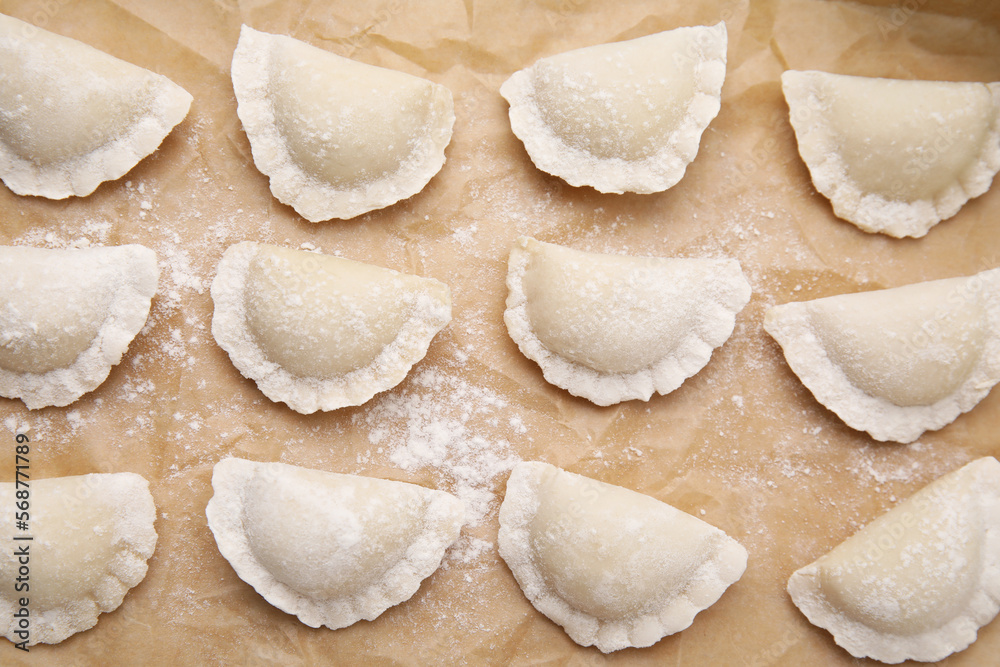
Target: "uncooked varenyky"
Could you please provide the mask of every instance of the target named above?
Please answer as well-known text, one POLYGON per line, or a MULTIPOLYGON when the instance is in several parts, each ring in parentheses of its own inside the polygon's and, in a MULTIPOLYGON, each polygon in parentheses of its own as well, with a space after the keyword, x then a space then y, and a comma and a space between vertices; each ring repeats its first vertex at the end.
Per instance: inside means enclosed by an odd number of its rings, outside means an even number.
POLYGON ((1000 465, 994 457, 983 457, 931 483, 814 562, 796 571, 788 581, 788 591, 797 606, 813 624, 829 630, 838 644, 857 657, 870 657, 890 664, 910 660, 933 662, 965 649, 976 639, 978 629, 992 620, 1000 609, 1000 465))
MULTIPOLYGON (((28 601, 28 644, 61 642, 71 635, 94 627, 100 614, 117 610, 127 592, 144 579, 157 542, 155 529, 156 509, 146 479, 134 473, 113 473, 30 480, 30 541, 14 543, 0 555, 0 578, 10 584, 0 587, 0 627, 4 636, 16 643, 23 640, 14 631, 25 628, 13 614, 23 606, 22 597, 28 601), (17 557, 16 547, 29 545, 27 588, 19 593, 14 586, 20 568, 26 564, 17 557)), ((0 487, 0 518, 13 530, 17 490, 14 483, 2 483, 0 487)))
POLYGON ((364 403, 376 394, 398 385, 416 362, 423 358, 434 335, 451 320, 450 289, 439 281, 337 257, 245 241, 230 247, 222 258, 211 291, 215 307, 211 330, 219 345, 228 352, 234 364, 247 377, 254 379, 264 394, 305 414, 364 403))
POLYGON ((591 253, 521 237, 510 252, 507 282, 509 292, 504 319, 511 337, 527 357, 538 363, 547 381, 602 406, 632 399, 648 400, 653 393, 667 394, 707 364, 714 349, 726 342, 734 328, 736 316, 749 300, 751 291, 737 260, 640 257, 591 253))
POLYGON ((786 71, 781 78, 801 156, 809 168, 815 188, 832 202, 835 214, 869 232, 880 232, 896 237, 923 237, 936 223, 955 215, 968 200, 986 192, 1000 167, 1000 83, 913 81, 840 75, 814 71, 786 71))
POLYGON ((772 307, 766 314, 763 328, 781 344, 788 364, 817 399, 855 429, 867 431, 873 438, 909 443, 926 431, 940 429, 979 403, 1000 379, 1000 269, 993 269, 972 276, 925 282, 891 289, 835 296, 772 307))
POLYGON ((147 320, 159 273, 156 256, 152 250, 140 245, 55 250, 16 246, 0 246, 0 273, 4 281, 0 296, 0 396, 22 399, 30 409, 68 405, 99 386, 122 357, 147 320))
POLYGON ((193 97, 166 77, 115 58, 80 42, 41 29, 5 15, 0 16, 0 177, 14 193, 58 199, 91 194, 103 181, 117 179, 158 148, 165 137, 186 117, 193 97))
POLYGON ((593 645, 604 652, 648 646, 691 625, 696 614, 715 603, 729 586, 740 579, 747 565, 747 551, 722 531, 652 497, 565 471, 543 462, 518 463, 512 472, 500 512, 499 551, 531 603, 546 616, 563 627, 572 639, 583 646, 593 645))
POLYGON ((292 614, 311 627, 344 628, 362 619, 373 620, 389 608, 411 598, 423 580, 437 569, 447 548, 457 540, 464 520, 464 504, 450 494, 407 483, 327 472, 278 463, 261 463, 229 457, 215 465, 212 481, 214 494, 205 511, 220 551, 240 577, 275 607, 292 614))
POLYGON ((727 32, 724 22, 711 26, 684 27, 626 41, 587 47, 543 58, 528 68, 514 73, 499 90, 510 105, 510 126, 538 168, 559 177, 574 186, 590 186, 602 192, 658 193, 678 183, 698 152, 702 133, 720 110, 721 91, 726 71, 727 32))
POLYGON ((244 26, 232 61, 232 81, 239 105, 237 110, 251 145, 256 168, 269 177, 272 193, 312 223, 335 218, 347 219, 392 204, 420 192, 443 165, 455 118, 451 92, 443 86, 402 72, 356 62, 286 36, 263 33, 244 26))

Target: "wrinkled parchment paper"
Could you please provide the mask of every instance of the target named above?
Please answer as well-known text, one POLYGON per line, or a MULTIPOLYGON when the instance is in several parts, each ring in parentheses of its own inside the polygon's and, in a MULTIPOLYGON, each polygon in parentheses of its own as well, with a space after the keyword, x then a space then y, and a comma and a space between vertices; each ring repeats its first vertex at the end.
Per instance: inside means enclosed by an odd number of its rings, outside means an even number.
MULTIPOLYGON (((799 383, 760 324, 770 304, 962 275, 1000 266, 1000 186, 974 201, 919 241, 865 234, 835 217, 798 156, 778 78, 786 67, 901 78, 1000 81, 1000 7, 970 0, 858 3, 797 0, 666 2, 389 0, 287 1, 2 0, 0 10, 169 76, 195 96, 191 113, 153 156, 88 197, 53 202, 0 190, 0 243, 55 247, 141 243, 156 250, 163 272, 148 324, 102 387, 68 407, 29 411, 18 401, 0 399, 0 480, 14 479, 14 431, 30 428, 32 477, 131 470, 148 478, 157 507, 159 541, 145 580, 91 630, 25 654, 0 640, 0 664, 159 664, 168 665, 471 664, 848 665, 854 660, 796 610, 784 590, 787 576, 926 483, 978 456, 1000 454, 1000 394, 996 390, 971 412, 911 445, 881 444, 845 426, 799 383), (727 531, 750 551, 747 573, 686 630, 647 648, 606 655, 577 645, 529 604, 496 552, 497 511, 510 465, 518 459, 539 459, 665 500, 727 531), (475 506, 478 519, 413 598, 378 617, 343 630, 312 629, 266 603, 221 557, 205 521, 212 465, 228 455, 404 480, 456 492, 475 506), (451 88, 458 120, 445 167, 418 196, 350 221, 309 224, 274 199, 252 160, 227 73, 241 24, 296 37, 338 54, 424 76, 451 88), (509 338, 502 323, 507 250, 522 233, 587 250, 655 255, 738 258, 755 291, 732 336, 703 370, 670 395, 601 409, 548 384, 509 338), (404 383, 361 407, 305 417, 267 399, 237 371, 211 337, 211 281, 223 250, 244 239, 315 249, 443 280, 453 288, 454 318, 404 383), (683 181, 663 194, 617 196, 573 187, 536 170, 510 129, 499 85, 514 71, 563 50, 723 19, 729 29, 728 69, 721 107, 683 181)), ((949 665, 992 665, 1000 651, 1000 621, 991 623, 971 648, 947 661, 949 665)))

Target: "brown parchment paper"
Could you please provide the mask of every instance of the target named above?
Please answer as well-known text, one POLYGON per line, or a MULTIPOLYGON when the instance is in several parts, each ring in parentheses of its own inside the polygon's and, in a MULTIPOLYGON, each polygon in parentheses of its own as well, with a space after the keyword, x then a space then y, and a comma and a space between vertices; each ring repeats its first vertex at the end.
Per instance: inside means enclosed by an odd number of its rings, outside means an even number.
MULTIPOLYGON (((848 665, 856 662, 795 609, 783 589, 788 576, 922 485, 978 456, 999 454, 1000 396, 996 391, 955 423, 908 446, 880 443, 845 426, 802 386, 760 324, 769 305, 971 273, 1000 265, 1000 187, 995 187, 917 241, 866 234, 835 217, 798 156, 778 78, 786 67, 901 78, 1000 81, 1000 8, 994 3, 965 0, 856 3, 809 0, 652 1, 248 0, 2 0, 0 10, 171 77, 195 96, 190 114, 153 156, 88 197, 53 202, 0 190, 0 243, 55 247, 139 242, 156 250, 163 272, 148 324, 103 386, 68 407, 28 411, 20 401, 0 399, 0 480, 14 479, 14 431, 29 429, 33 478, 129 470, 148 478, 156 504, 159 541, 145 580, 93 628, 54 646, 37 645, 27 654, 0 640, 0 665, 634 664, 681 665, 848 665), (687 629, 652 646, 605 655, 577 645, 528 603, 496 551, 497 512, 510 463, 519 458, 542 460, 662 499, 727 531, 750 551, 747 573, 687 629), (474 499, 481 515, 414 597, 372 621, 336 631, 310 628, 265 602, 221 557, 204 519, 213 463, 228 455, 411 481, 474 499), (350 221, 309 224, 274 199, 252 160, 227 73, 241 23, 301 39, 335 53, 424 76, 452 89, 458 118, 443 170, 414 198, 350 221), (732 336, 703 371, 666 396, 601 409, 545 383, 537 366, 521 356, 502 324, 507 252, 519 234, 596 251, 738 258, 755 291, 732 336), (444 280, 453 290, 454 318, 407 380, 364 406, 305 417, 269 400, 239 374, 212 338, 210 285, 223 250, 242 239, 306 247, 444 280), (721 107, 683 181, 663 194, 618 196, 570 186, 537 170, 511 132, 498 86, 514 71, 563 50, 723 19, 729 29, 728 69, 721 107)), ((971 648, 945 661, 948 665, 994 665, 1000 652, 1000 621, 991 623, 971 648)))

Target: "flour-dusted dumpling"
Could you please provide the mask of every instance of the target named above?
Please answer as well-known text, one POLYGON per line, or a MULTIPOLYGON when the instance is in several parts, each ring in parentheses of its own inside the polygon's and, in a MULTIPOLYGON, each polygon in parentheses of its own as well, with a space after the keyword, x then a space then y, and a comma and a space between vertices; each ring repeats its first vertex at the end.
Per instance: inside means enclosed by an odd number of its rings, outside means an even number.
POLYGON ((727 588, 742 576, 748 559, 746 550, 722 531, 650 496, 571 473, 541 462, 521 462, 513 468, 500 512, 499 551, 532 605, 563 628, 574 641, 584 646, 594 645, 605 653, 629 647, 644 647, 690 626, 696 614, 715 603, 727 588))
POLYGON ((602 406, 632 399, 648 400, 654 391, 661 394, 670 393, 707 364, 714 349, 726 341, 734 329, 735 317, 750 299, 751 290, 736 260, 636 257, 583 252, 521 236, 510 253, 507 283, 509 290, 505 320, 509 334, 526 356, 539 364, 547 381, 602 406))
POLYGON ((0 177, 14 193, 58 199, 91 194, 103 181, 118 179, 158 147, 171 130, 186 117, 192 101, 191 95, 165 77, 113 57, 75 40, 57 35, 4 15, 0 15, 0 177))
POLYGON ((880 232, 896 237, 923 237, 933 225, 956 214, 967 201, 986 192, 1000 167, 1000 83, 917 81, 848 76, 814 71, 786 71, 781 78, 801 156, 809 169, 816 189, 831 200, 835 214, 868 232, 880 232))
POLYGON ((406 73, 357 62, 325 51, 289 37, 265 33, 243 26, 232 64, 232 79, 238 103, 238 114, 249 139, 256 168, 269 177, 272 194, 312 223, 335 218, 347 219, 375 209, 386 207, 421 191, 443 165, 455 118, 451 93, 446 87, 406 73))
POLYGON ((159 274, 155 252, 141 245, 58 250, 13 246, 0 246, 0 275, 3 279, 0 295, 0 396, 22 399, 29 409, 68 405, 99 386, 108 376, 112 367, 120 361, 132 340, 146 323, 159 274))
POLYGON ((6 584, 0 588, 0 624, 4 636, 16 644, 57 643, 96 624, 100 613, 113 611, 120 606, 126 593, 142 581, 147 571, 147 561, 153 554, 158 537, 154 529, 156 510, 146 479, 134 473, 114 473, 31 480, 26 484, 0 483, 0 510, 7 542, 0 554, 0 579, 6 584), (25 498, 16 494, 30 488, 29 510, 20 510, 16 505, 25 498), (15 530, 15 516, 23 513, 26 517, 27 530, 15 530), (22 623, 24 608, 27 612, 27 625, 22 623), (16 582, 27 584, 22 588, 16 588, 16 582))
POLYGON ((510 103, 510 125, 537 167, 575 186, 590 186, 602 192, 658 193, 677 184, 698 152, 701 135, 718 112, 726 67, 727 33, 724 22, 711 26, 684 27, 622 42, 587 47, 544 58, 528 68, 514 73, 500 88, 501 95, 510 103))
POLYGON ((457 540, 464 521, 465 506, 453 495, 408 483, 327 472, 278 463, 260 463, 230 457, 215 465, 212 482, 214 494, 205 511, 220 551, 240 576, 271 604, 313 627, 343 628, 363 619, 373 620, 389 608, 409 599, 438 567, 447 548, 457 540))
POLYGON ((451 319, 450 289, 439 281, 332 256, 245 241, 230 247, 222 258, 211 291, 215 307, 211 333, 243 375, 256 381, 260 390, 272 400, 285 402, 293 409, 305 414, 360 404, 400 383, 415 363, 424 357, 432 339, 451 319))
POLYGON ((890 289, 834 296, 772 307, 765 316, 764 329, 781 345, 789 365, 816 398, 853 428, 866 431, 880 441, 913 442, 926 430, 938 430, 975 406, 1000 379, 1000 268, 965 277, 931 281, 890 289))
POLYGON ((796 605, 812 623, 831 632, 836 642, 856 657, 869 657, 892 664, 906 660, 937 661, 974 643, 978 629, 992 620, 1000 610, 1000 463, 993 457, 984 457, 935 481, 875 520, 821 558, 795 572, 788 581, 788 591, 796 605))

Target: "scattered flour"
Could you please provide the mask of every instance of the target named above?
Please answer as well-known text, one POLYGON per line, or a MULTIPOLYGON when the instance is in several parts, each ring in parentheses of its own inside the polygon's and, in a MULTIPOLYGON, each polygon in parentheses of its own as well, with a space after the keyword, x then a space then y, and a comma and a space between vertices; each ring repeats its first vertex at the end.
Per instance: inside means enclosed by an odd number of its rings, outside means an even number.
MULTIPOLYGON (((467 525, 477 527, 498 505, 497 480, 519 461, 508 439, 511 433, 519 435, 527 431, 520 417, 505 414, 509 405, 499 394, 487 388, 470 383, 459 374, 439 368, 428 368, 416 372, 407 389, 382 396, 354 419, 369 428, 369 441, 377 454, 387 455, 389 463, 407 471, 431 468, 439 487, 456 495, 467 505, 467 525)), ((484 540, 465 538, 467 544, 459 545, 463 560, 473 560, 493 546, 484 540)), ((359 456, 359 465, 372 460, 373 451, 359 456)))

